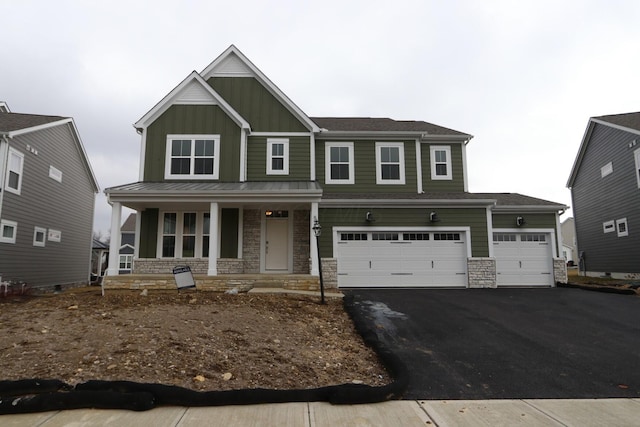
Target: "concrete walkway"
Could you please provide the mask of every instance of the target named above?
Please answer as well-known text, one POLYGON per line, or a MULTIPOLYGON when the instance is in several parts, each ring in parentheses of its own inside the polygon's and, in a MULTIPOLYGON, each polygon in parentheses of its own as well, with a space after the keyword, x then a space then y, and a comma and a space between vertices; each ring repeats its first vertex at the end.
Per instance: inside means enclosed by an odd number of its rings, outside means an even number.
POLYGON ((609 399, 575 400, 534 400, 444 401, 394 401, 363 405, 333 405, 321 402, 187 408, 183 407, 160 407, 146 412, 136 412, 121 410, 100 410, 88 409, 0 416, 0 425, 7 427, 39 426, 43 427, 68 426, 80 427, 89 426, 138 426, 147 425, 157 427, 223 426, 227 427, 276 426, 330 427, 339 426, 398 426, 434 426, 438 427, 453 426, 579 426, 583 427, 590 426, 640 426, 640 399, 609 399))

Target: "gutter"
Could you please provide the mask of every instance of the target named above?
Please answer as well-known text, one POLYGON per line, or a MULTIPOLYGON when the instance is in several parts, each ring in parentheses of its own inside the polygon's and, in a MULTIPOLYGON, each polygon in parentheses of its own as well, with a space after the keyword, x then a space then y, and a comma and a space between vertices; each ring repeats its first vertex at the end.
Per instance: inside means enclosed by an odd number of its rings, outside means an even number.
POLYGON ((0 220, 2 217, 2 211, 4 195, 5 192, 4 187, 5 178, 7 174, 8 160, 8 149, 9 143, 8 138, 8 134, 4 133, 0 133, 0 166, 1 164, 0 170, 3 173, 0 173, 0 220))

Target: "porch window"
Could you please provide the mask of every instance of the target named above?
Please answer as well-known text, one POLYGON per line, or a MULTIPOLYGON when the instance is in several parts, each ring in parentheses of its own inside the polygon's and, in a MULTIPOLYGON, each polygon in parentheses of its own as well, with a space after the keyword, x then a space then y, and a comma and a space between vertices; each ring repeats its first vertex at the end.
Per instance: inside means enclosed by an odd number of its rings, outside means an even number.
POLYGON ((195 257, 196 226, 196 213, 184 213, 183 217, 182 238, 182 258, 191 258, 195 257))
POLYGON ((328 184, 354 184, 354 169, 353 142, 327 142, 325 148, 325 182, 328 184))
POLYGON ((452 180, 451 152, 451 148, 448 146, 430 146, 431 166, 431 180, 452 180))
POLYGON ((404 155, 404 143, 392 143, 376 142, 375 146, 376 150, 376 170, 377 184, 405 184, 404 155))
POLYGON ((267 174, 272 175, 287 175, 289 172, 289 139, 267 139, 267 174))
POLYGON ((209 254, 209 239, 210 213, 194 212, 165 212, 161 214, 158 241, 159 247, 157 256, 164 258, 206 258, 209 254))
POLYGON ((220 139, 220 135, 168 135, 167 140, 165 168, 165 178, 170 179, 218 179, 219 175, 219 159, 220 139))
POLYGON ((176 236, 177 224, 177 213, 165 213, 163 223, 162 248, 162 257, 175 257, 176 236))
POLYGON ((210 230, 210 213, 203 213, 203 227, 202 250, 202 258, 209 258, 210 230))

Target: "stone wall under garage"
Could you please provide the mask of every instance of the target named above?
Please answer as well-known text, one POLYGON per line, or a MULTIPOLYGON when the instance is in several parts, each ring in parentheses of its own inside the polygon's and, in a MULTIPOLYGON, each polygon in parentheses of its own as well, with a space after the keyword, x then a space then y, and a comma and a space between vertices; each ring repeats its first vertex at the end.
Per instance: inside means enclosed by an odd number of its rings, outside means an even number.
POLYGON ((467 262, 468 276, 468 282, 469 288, 497 288, 496 275, 496 262, 495 258, 483 257, 481 258, 468 258, 467 262))

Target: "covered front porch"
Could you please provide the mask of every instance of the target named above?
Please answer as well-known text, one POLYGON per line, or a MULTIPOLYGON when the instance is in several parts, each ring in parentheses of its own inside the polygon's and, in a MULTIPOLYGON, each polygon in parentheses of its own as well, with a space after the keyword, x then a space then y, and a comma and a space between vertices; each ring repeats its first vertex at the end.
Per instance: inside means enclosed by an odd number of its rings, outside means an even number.
POLYGON ((284 288, 312 290, 319 287, 319 262, 312 227, 318 215, 318 205, 322 191, 315 182, 196 183, 136 183, 105 190, 112 207, 112 230, 119 230, 123 207, 137 210, 135 251, 131 275, 120 276, 117 269, 117 254, 121 243, 119 233, 111 233, 110 258, 105 287, 155 286, 149 280, 153 279, 161 289, 167 280, 173 286, 172 269, 177 266, 189 266, 202 287, 225 290, 240 286, 256 287, 265 282, 284 288))

